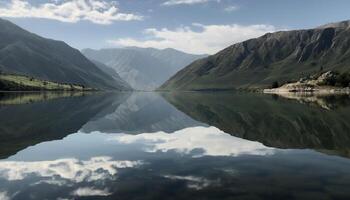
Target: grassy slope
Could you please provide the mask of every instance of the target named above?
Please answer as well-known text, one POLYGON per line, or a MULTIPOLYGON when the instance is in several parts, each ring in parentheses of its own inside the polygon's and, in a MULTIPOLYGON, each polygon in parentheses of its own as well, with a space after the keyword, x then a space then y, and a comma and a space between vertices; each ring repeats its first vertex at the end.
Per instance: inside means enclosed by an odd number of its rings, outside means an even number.
POLYGON ((39 90, 56 91, 81 91, 94 90, 91 88, 84 88, 86 87, 80 85, 66 84, 42 80, 37 79, 26 76, 17 75, 9 74, 0 74, 0 90, 11 91, 31 91, 29 90, 35 91, 39 90))

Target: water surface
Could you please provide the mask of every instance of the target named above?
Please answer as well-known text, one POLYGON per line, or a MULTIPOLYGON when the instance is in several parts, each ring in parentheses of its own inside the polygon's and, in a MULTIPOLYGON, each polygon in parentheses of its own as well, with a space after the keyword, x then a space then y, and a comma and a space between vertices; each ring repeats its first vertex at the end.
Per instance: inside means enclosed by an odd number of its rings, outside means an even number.
POLYGON ((348 96, 301 98, 291 98, 249 93, 210 93, 189 92, 185 93, 71 93, 60 94, 44 93, 9 94, 0 93, 0 199, 350 199, 350 171, 350 101, 348 96))

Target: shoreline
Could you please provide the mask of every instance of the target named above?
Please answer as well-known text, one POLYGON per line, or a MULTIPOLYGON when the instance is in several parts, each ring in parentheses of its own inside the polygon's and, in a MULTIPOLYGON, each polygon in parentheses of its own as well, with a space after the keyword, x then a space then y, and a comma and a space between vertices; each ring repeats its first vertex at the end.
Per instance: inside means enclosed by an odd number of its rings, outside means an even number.
POLYGON ((350 88, 276 88, 274 89, 265 89, 264 88, 263 93, 268 94, 290 94, 292 93, 297 94, 317 94, 321 95, 344 94, 350 94, 350 88))

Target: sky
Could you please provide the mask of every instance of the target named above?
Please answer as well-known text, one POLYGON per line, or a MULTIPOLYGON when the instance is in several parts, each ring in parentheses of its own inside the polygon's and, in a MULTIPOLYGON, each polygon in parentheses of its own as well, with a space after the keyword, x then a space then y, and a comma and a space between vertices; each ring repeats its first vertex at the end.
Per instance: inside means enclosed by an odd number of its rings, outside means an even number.
POLYGON ((91 48, 96 49, 132 46, 143 47, 150 47, 162 49, 167 48, 174 48, 186 52, 196 54, 213 54, 230 45, 252 38, 258 37, 268 32, 273 32, 282 30, 303 29, 316 27, 323 24, 350 19, 350 0, 344 0, 204 0, 74 0, 0 0, 0 17, 7 19, 28 30, 44 37, 61 40, 78 49, 91 48))

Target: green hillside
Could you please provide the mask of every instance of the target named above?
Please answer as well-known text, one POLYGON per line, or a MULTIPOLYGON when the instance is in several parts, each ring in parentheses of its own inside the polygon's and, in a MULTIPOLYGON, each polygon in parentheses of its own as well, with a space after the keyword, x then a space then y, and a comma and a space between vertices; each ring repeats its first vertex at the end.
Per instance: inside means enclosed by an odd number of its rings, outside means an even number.
POLYGON ((261 37, 235 44, 221 51, 214 55, 196 61, 179 72, 161 86, 159 90, 219 90, 243 88, 268 88, 276 81, 283 83, 290 81, 295 81, 302 77, 314 74, 321 71, 350 71, 350 27, 348 22, 347 22, 334 23, 313 29, 290 31, 284 31, 273 33, 269 33, 261 37))

